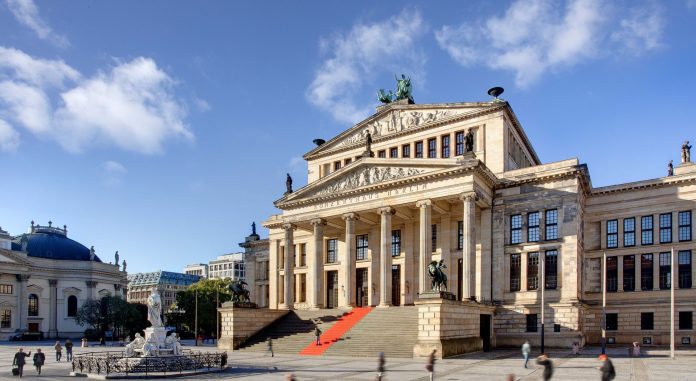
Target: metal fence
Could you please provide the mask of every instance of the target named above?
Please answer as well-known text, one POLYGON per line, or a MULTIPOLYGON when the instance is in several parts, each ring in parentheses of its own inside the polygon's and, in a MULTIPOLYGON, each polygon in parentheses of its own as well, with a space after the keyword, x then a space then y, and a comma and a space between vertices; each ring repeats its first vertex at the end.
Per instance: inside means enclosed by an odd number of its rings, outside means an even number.
POLYGON ((108 374, 118 373, 123 374, 135 373, 148 375, 150 373, 179 373, 203 370, 223 369, 227 363, 227 352, 195 352, 186 349, 181 356, 170 356, 126 357, 124 352, 118 351, 92 352, 74 355, 72 362, 73 372, 85 373, 108 374))

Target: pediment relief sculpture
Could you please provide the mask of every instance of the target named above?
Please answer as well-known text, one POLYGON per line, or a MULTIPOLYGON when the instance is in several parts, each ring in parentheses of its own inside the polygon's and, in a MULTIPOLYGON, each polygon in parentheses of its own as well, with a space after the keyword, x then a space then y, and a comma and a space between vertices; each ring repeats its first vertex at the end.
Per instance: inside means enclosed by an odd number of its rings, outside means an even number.
POLYGON ((320 196, 338 193, 358 188, 366 187, 372 185, 418 175, 423 173, 427 170, 420 168, 388 167, 364 167, 351 172, 340 178, 332 181, 322 187, 311 195, 316 196, 320 196))
POLYGON ((72 295, 79 295, 80 292, 81 294, 81 290, 77 288, 73 287, 67 287, 63 289, 63 293, 67 296, 72 295))

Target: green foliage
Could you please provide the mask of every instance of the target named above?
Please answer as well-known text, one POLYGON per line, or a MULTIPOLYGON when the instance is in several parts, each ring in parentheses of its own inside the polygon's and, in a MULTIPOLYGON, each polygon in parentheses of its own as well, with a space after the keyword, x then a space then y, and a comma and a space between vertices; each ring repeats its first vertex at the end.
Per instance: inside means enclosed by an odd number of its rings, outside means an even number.
POLYGON ((108 296, 98 300, 87 300, 78 310, 75 319, 76 323, 82 326, 86 325, 90 328, 85 331, 85 335, 98 338, 103 336, 105 330, 112 330, 116 339, 126 335, 131 336, 136 332, 140 332, 144 330, 147 319, 147 306, 128 302, 117 296, 108 296))
POLYGON ((100 311, 101 309, 101 303, 99 300, 89 299, 83 303, 81 307, 76 311, 75 321, 78 325, 82 326, 86 325, 93 329, 97 328, 102 322, 102 319, 100 311))
POLYGON ((216 331, 217 312, 216 297, 216 291, 219 291, 219 303, 221 304, 231 299, 231 294, 228 287, 233 283, 230 279, 204 279, 189 286, 187 290, 182 291, 177 294, 176 301, 171 310, 166 314, 168 324, 177 326, 179 331, 186 330, 194 331, 195 325, 196 295, 198 295, 198 328, 199 332, 205 335, 214 335, 216 331))

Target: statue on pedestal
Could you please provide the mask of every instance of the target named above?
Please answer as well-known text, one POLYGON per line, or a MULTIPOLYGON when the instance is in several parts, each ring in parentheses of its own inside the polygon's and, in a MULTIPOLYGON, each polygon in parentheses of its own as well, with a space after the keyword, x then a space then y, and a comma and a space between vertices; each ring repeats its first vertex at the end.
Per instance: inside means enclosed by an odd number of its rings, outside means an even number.
POLYGON ((293 181, 291 176, 287 172, 286 181, 286 190, 285 194, 288 194, 293 192, 292 185, 293 181))
POLYGON ((668 172, 667 176, 672 176, 674 175, 674 171, 673 162, 671 159, 668 164, 668 172))
POLYGON ((182 354, 183 353, 179 339, 176 335, 174 332, 165 339, 164 346, 165 344, 165 349, 172 349, 172 354, 178 356, 182 354))
POLYGON ((465 153, 472 152, 473 152, 474 146, 474 137, 471 129, 468 129, 464 137, 465 148, 464 151, 465 153))
POLYGON ((143 355, 146 356, 158 356, 159 352, 159 347, 156 339, 154 335, 151 335, 147 340, 143 346, 143 355))
POLYGON ((153 288, 151 293, 147 300, 148 312, 148 320, 151 324, 153 328, 162 327, 161 315, 162 309, 161 299, 156 288, 153 288))
POLYGON ((139 333, 135 333, 134 338, 134 339, 131 343, 127 344, 125 348, 125 352, 126 356, 131 357, 135 356, 135 351, 138 350, 142 349, 145 343, 145 341, 139 333))
POLYGON ((682 163, 686 163, 691 162, 690 155, 690 150, 693 146, 689 145, 689 141, 687 139, 682 146, 681 161, 682 163))
POLYGON ((233 303, 240 302, 250 302, 249 291, 244 287, 248 284, 242 280, 235 280, 230 284, 229 289, 233 295, 231 300, 233 303))
POLYGON ((115 253, 115 261, 114 263, 117 267, 119 264, 119 255, 117 250, 115 253))
POLYGON ((447 277, 442 270, 442 268, 447 268, 442 259, 438 262, 433 260, 428 266, 428 272, 431 278, 431 285, 433 291, 447 291, 447 277))
POLYGON ((365 155, 366 153, 369 157, 373 157, 374 155, 371 149, 372 141, 372 137, 369 131, 370 130, 366 131, 366 148, 365 155))

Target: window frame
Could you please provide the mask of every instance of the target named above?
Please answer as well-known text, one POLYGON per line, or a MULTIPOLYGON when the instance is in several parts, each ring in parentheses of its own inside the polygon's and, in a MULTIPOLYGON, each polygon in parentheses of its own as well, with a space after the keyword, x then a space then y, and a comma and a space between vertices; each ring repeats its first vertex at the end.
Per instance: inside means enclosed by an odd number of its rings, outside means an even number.
POLYGON ((377 155, 378 158, 384 158, 388 157, 386 155, 386 150, 382 149, 384 150, 378 150, 377 155))
POLYGON ((334 171, 336 171, 340 169, 341 169, 342 165, 342 163, 339 159, 339 161, 336 161, 332 164, 334 164, 334 171))
POLYGON ((651 253, 647 253, 645 254, 641 254, 641 291, 650 291, 654 289, 654 262, 655 256, 651 253), (650 261, 650 267, 645 265, 650 261), (645 281, 650 278, 649 282, 645 281), (649 258, 649 261, 646 259, 649 258))
POLYGON ((393 257, 397 257, 401 255, 401 230, 399 229, 395 229, 397 230, 392 230, 391 235, 392 240, 391 251, 391 256, 393 257))
POLYGON ((3 309, 1 310, 0 311, 0 329, 10 329, 12 326, 12 311, 9 309, 3 309))
POLYGON ((662 290, 667 290, 671 288, 671 252, 659 252, 659 261, 658 265, 659 267, 659 288, 662 290))
POLYGON ((72 318, 76 317, 78 308, 78 299, 76 295, 69 295, 66 302, 66 311, 67 317, 72 318))
POLYGON ((641 246, 650 245, 654 245, 654 223, 652 214, 647 216, 641 216, 641 246), (649 233, 649 242, 646 242, 646 239, 648 236, 649 233), (646 226, 649 225, 649 227, 646 226))
POLYGON ((33 293, 32 293, 27 296, 28 301, 27 306, 27 316, 30 317, 35 317, 39 316, 39 298, 37 294, 33 293))
POLYGON ((12 295, 13 293, 13 285, 11 284, 0 284, 0 294, 5 295, 12 295))
POLYGON ((432 251, 430 252, 435 253, 437 250, 437 224, 431 224, 431 247, 432 251))
POLYGON ((451 138, 450 134, 445 134, 447 135, 442 135, 440 139, 441 143, 440 152, 441 150, 441 158, 449 158, 450 156, 451 150, 450 146, 451 142, 451 138))
POLYGON ((415 141, 414 152, 414 158, 423 158, 423 141, 417 141, 416 143, 415 141))
POLYGON ((463 221, 457 221, 458 227, 458 231, 457 233, 458 237, 457 250, 463 250, 463 221))
POLYGON ((618 219, 606 220, 606 248, 610 249, 613 248, 618 248, 618 219))
POLYGON ((464 150, 465 146, 464 141, 465 132, 463 131, 457 131, 455 134, 455 156, 460 156, 464 154, 464 150))
POLYGON ((678 284, 680 289, 687 289, 692 288, 692 254, 691 250, 679 250, 677 253, 678 284))
POLYGON ((652 312, 641 312, 641 330, 654 330, 654 313, 652 312))
POLYGON ((618 256, 607 256, 606 259, 606 292, 618 292, 618 256))
POLYGON ((631 247, 635 246, 635 217, 623 218, 623 247, 631 247), (629 223, 633 226, 627 226, 627 223, 629 223))
POLYGON ((622 281, 623 285, 623 291, 630 292, 635 291, 635 255, 622 255, 623 277, 622 281))
POLYGON ((551 249, 544 252, 544 278, 545 284, 544 286, 546 290, 553 290, 558 288, 558 249, 551 249))
POLYGON ((510 291, 513 292, 521 291, 521 253, 514 253, 510 255, 510 291))
POLYGON ((356 235, 356 260, 364 260, 368 259, 369 241, 369 234, 363 234, 361 235, 356 235))
POLYGON ((666 243, 672 243, 672 212, 669 213, 663 213, 659 215, 659 236, 661 244, 666 243), (666 217, 670 217, 667 219, 662 217, 666 217), (663 222, 665 223, 663 227, 663 222), (669 223, 667 227, 667 222, 669 223))
POLYGON ((559 235, 558 234, 558 209, 551 209, 545 210, 544 221, 545 229, 544 240, 549 241, 558 240, 559 235), (553 215, 553 219, 548 218, 553 215), (552 222, 549 222, 550 219, 552 222))
POLYGON ((326 244, 326 262, 327 264, 332 263, 336 263, 337 259, 337 239, 333 238, 329 239, 327 239, 326 244), (333 244, 333 248, 331 247, 333 244))
POLYGON ((409 144, 405 144, 401 146, 402 158, 410 158, 411 150, 411 145, 409 144))
POLYGON ((538 332, 539 321, 538 314, 526 314, 526 332, 538 332), (534 324, 530 324, 533 320, 534 324))
POLYGON ((398 158, 399 147, 391 147, 389 150, 389 157, 392 158, 398 158))
POLYGON ((540 227, 541 217, 539 211, 534 211, 536 212, 531 212, 527 214, 527 242, 539 242, 541 237, 540 234, 540 227))
POLYGON ((618 329, 618 313, 606 313, 605 318, 605 330, 608 331, 617 331, 618 329))
POLYGON ((528 252, 527 255, 527 291, 539 290, 539 252, 528 252))
POLYGON ((429 159, 436 158, 437 158, 437 138, 430 138, 428 139, 427 140, 427 154, 429 159))
POLYGON ((678 313, 679 318, 678 329, 681 330, 693 330, 693 311, 679 311, 679 315, 678 313), (685 317, 688 316, 688 319, 684 319, 683 316, 685 317))
POLYGON ((687 242, 692 240, 692 214, 690 209, 686 211, 682 211, 678 212, 678 236, 679 242, 687 242), (688 215, 688 221, 686 220, 688 215), (684 216, 684 219, 681 217, 684 216), (683 237, 684 232, 684 239, 683 237))
POLYGON ((510 216, 510 244, 518 244, 522 243, 522 214, 515 214, 510 216), (519 218, 519 225, 514 221, 519 218))

